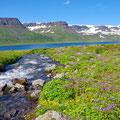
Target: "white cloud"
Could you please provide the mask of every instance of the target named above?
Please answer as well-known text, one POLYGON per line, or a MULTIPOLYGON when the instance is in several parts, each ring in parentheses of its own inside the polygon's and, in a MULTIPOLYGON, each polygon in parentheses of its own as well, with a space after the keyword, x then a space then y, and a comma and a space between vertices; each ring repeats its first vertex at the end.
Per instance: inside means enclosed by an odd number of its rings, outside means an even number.
POLYGON ((69 5, 71 3, 70 0, 66 0, 68 1, 64 2, 65 5, 69 5))

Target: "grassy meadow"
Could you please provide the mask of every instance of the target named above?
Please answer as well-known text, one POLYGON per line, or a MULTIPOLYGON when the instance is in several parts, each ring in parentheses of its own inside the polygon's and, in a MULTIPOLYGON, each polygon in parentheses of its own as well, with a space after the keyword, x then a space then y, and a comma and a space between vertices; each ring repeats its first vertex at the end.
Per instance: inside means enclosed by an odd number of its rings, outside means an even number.
POLYGON ((41 107, 36 109, 27 116, 25 120, 30 120, 37 117, 39 115, 44 114, 48 110, 54 110, 70 116, 71 116, 71 120, 120 120, 120 44, 116 44, 112 45, 94 45, 88 46, 70 47, 66 47, 42 49, 25 51, 18 51, 0 52, 0 64, 5 65, 13 62, 2 62, 4 61, 8 61, 15 57, 15 60, 19 59, 22 54, 32 53, 36 54, 40 53, 44 53, 51 57, 54 61, 60 61, 60 63, 65 65, 65 67, 57 66, 55 70, 52 71, 52 74, 60 73, 64 73, 66 75, 61 78, 55 79, 45 84, 41 93, 38 103, 41 107))

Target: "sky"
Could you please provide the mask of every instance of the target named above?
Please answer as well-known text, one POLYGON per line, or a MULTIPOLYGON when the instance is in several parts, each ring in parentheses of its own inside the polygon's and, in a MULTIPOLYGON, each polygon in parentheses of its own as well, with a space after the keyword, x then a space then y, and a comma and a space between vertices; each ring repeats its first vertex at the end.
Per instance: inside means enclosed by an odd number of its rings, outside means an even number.
POLYGON ((99 25, 120 25, 120 0, 0 0, 0 17, 14 17, 18 18, 21 22, 41 22, 60 21, 65 21, 69 24, 80 24, 99 25))

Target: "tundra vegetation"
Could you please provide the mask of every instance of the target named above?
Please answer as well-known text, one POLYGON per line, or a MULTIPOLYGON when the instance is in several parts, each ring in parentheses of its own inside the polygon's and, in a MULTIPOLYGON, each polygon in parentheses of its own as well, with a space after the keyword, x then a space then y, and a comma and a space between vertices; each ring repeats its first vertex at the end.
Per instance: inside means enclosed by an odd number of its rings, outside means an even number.
POLYGON ((16 56, 21 56, 22 54, 35 53, 33 54, 43 53, 49 56, 54 60, 56 61, 60 61, 60 63, 65 65, 65 67, 60 66, 56 67, 57 68, 52 71, 52 74, 63 73, 65 74, 65 76, 61 78, 57 78, 45 84, 39 98, 38 105, 41 107, 35 108, 37 109, 33 111, 27 115, 26 120, 30 120, 33 118, 35 118, 40 115, 45 113, 48 110, 52 110, 60 112, 66 115, 72 116, 71 117, 71 119, 76 120, 87 120, 85 119, 92 120, 119 120, 120 118, 120 44, 115 44, 113 45, 96 45, 88 46, 70 47, 41 49, 35 50, 30 50, 26 52, 20 51, 10 51, 9 55, 5 52, 0 52, 0 64, 6 64, 6 62, 2 62, 2 61, 4 57, 6 61, 9 61, 9 57, 11 60, 11 55, 15 55, 14 56, 16 61, 19 58, 15 57, 16 56))

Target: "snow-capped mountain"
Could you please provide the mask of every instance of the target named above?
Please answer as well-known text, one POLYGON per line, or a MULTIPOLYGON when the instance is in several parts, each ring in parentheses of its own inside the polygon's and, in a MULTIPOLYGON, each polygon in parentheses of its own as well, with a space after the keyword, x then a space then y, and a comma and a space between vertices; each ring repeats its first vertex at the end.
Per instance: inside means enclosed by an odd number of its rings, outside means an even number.
POLYGON ((103 35, 120 35, 120 26, 106 25, 68 25, 66 22, 62 21, 58 21, 60 22, 56 22, 40 23, 24 23, 22 24, 26 27, 31 31, 35 31, 34 32, 39 29, 40 30, 39 33, 55 33, 55 30, 51 29, 54 27, 58 26, 62 26, 63 28, 71 30, 77 33, 77 34, 88 35, 97 35, 95 34, 100 35, 98 36, 102 38, 106 37, 103 35))
POLYGON ((61 26, 68 27, 68 24, 66 22, 62 21, 57 21, 59 22, 55 22, 41 23, 24 23, 22 24, 30 30, 30 31, 34 31, 38 29, 43 29, 43 30, 39 32, 42 33, 53 33, 55 32, 51 30, 52 27, 61 26))
POLYGON ((102 35, 120 35, 120 26, 105 25, 72 25, 71 28, 75 30, 76 30, 77 33, 80 33, 84 35, 89 35, 100 34, 102 38, 102 35))

